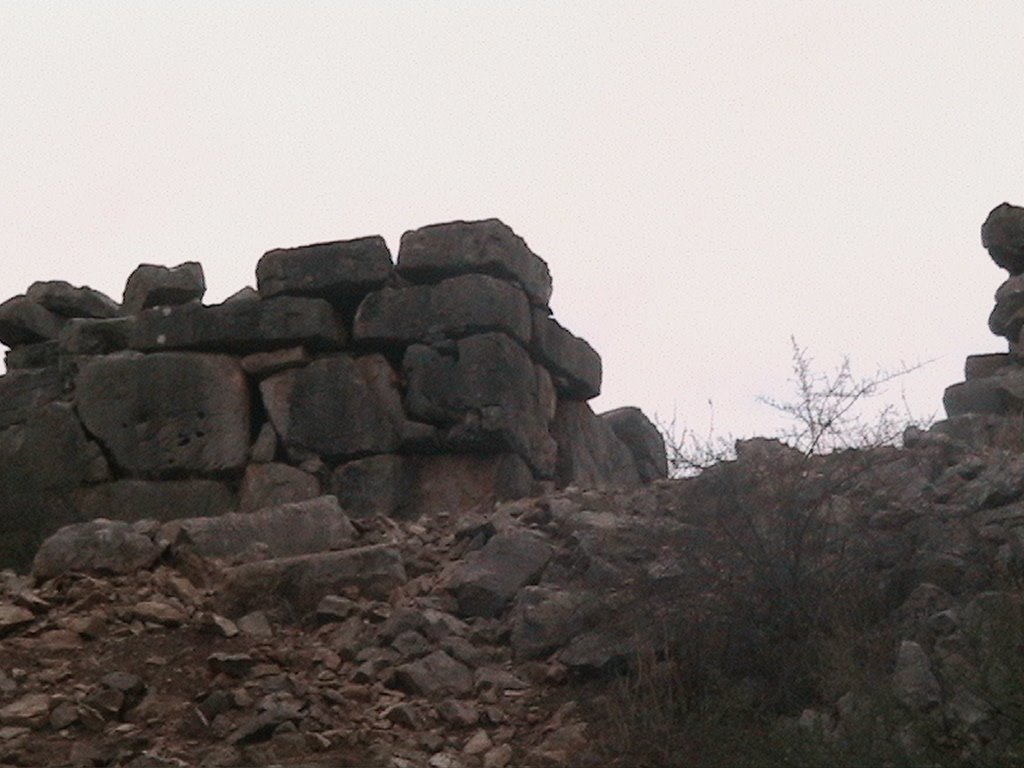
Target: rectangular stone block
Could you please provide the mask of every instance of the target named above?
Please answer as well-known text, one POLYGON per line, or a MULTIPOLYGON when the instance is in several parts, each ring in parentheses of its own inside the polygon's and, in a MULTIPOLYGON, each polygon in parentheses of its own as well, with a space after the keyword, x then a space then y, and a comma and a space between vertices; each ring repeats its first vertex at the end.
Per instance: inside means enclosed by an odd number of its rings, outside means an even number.
POLYGON ((551 374, 559 394, 567 399, 588 400, 600 394, 602 375, 602 364, 600 356, 586 341, 570 333, 543 310, 533 309, 533 337, 531 347, 535 359, 546 367, 551 374))
POLYGON ((445 338, 458 338, 475 333, 498 331, 506 333, 524 345, 528 344, 532 333, 529 304, 523 291, 511 283, 484 275, 466 275, 445 280, 435 285, 422 285, 399 288, 386 288, 368 295, 359 306, 354 320, 353 335, 356 341, 368 344, 402 346, 417 342, 435 341, 445 338))
POLYGON ((527 293, 532 303, 538 306, 548 306, 552 291, 552 282, 547 264, 530 250, 524 240, 514 233, 512 229, 497 219, 478 221, 459 221, 433 225, 407 232, 402 236, 397 263, 398 273, 414 281, 434 281, 459 274, 474 273, 489 274, 518 282, 527 293))
POLYGON ((292 248, 270 250, 260 259, 256 271, 258 289, 261 296, 270 297, 281 294, 318 297, 340 304, 356 303, 369 292, 383 285, 392 274, 393 266, 390 252, 382 236, 372 236, 353 240, 329 242, 292 248))
POLYGON ((64 381, 59 371, 53 367, 16 370, 9 371, 0 377, 0 429, 16 424, 23 423, 41 406, 64 397, 64 381))
POLYGON ((263 301, 240 301, 205 307, 195 303, 172 307, 160 307, 144 311, 139 314, 131 334, 130 348, 144 351, 175 350, 221 351, 239 354, 303 345, 316 349, 337 349, 345 346, 347 335, 341 319, 330 304, 322 299, 283 296, 263 301))
POLYGON ((124 353, 95 358, 85 364, 77 377, 75 399, 78 413, 87 429, 103 444, 119 468, 133 477, 170 478, 191 475, 216 475, 238 472, 247 460, 250 436, 249 386, 237 360, 228 356, 177 352, 144 355, 124 353))
POLYGON ((150 481, 127 479, 79 488, 71 492, 70 498, 80 520, 100 518, 130 522, 146 519, 166 521, 184 518, 216 516, 234 509, 235 501, 232 492, 223 482, 199 479, 150 481))

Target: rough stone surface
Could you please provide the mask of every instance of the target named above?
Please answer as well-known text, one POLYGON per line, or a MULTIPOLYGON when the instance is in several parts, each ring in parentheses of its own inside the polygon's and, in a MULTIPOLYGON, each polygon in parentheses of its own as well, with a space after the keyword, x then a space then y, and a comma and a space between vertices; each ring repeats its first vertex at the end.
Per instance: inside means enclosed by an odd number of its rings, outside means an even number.
POLYGON ((12 426, 0 432, 0 489, 17 488, 22 491, 30 489, 69 490, 87 481, 104 480, 106 473, 106 463, 97 445, 87 439, 70 405, 66 403, 50 403, 37 409, 33 417, 22 424, 12 426))
POLYGON ((226 613, 240 615, 276 601, 283 602, 300 612, 312 612, 325 596, 352 588, 370 597, 386 598, 392 589, 405 583, 407 579, 400 551, 395 547, 387 545, 373 545, 339 551, 268 560, 244 564, 227 570, 221 600, 226 613))
POLYGON ((315 349, 339 349, 346 343, 346 334, 342 321, 329 303, 321 299, 283 296, 265 301, 232 302, 211 306, 192 304, 176 307, 162 307, 139 313, 131 335, 131 348, 146 351, 178 349, 209 351, 254 352, 304 344, 315 349))
POLYGON ((551 373, 559 394, 568 399, 587 400, 600 395, 602 376, 602 365, 600 356, 586 341, 570 333, 543 310, 536 308, 532 311, 533 327, 532 349, 537 358, 551 373))
POLYGON ((514 655, 521 659, 541 658, 566 645, 580 630, 580 596, 571 591, 549 586, 525 586, 518 594, 511 614, 512 630, 510 641, 514 655))
POLYGON ((370 344, 403 345, 415 342, 437 341, 446 338, 458 338, 474 333, 500 331, 508 334, 525 345, 529 343, 532 334, 529 304, 525 294, 517 286, 486 275, 465 275, 444 280, 436 285, 421 285, 398 288, 386 288, 368 295, 360 305, 354 320, 353 335, 358 342, 370 344))
POLYGON ((395 686, 407 691, 431 697, 438 697, 446 694, 463 695, 469 693, 473 687, 473 674, 471 670, 442 650, 438 650, 421 659, 401 666, 395 670, 395 686))
POLYGON ((340 465, 333 471, 330 481, 330 492, 336 496, 344 509, 354 516, 384 515, 394 517, 404 516, 407 512, 410 490, 414 481, 407 457, 391 454, 384 454, 356 460, 340 465))
POLYGON ((552 547, 535 535, 525 530, 497 534, 480 550, 470 553, 453 573, 448 588, 456 598, 460 615, 492 617, 502 613, 520 589, 538 579, 552 556, 552 547))
POLYGON ((39 407, 55 401, 64 396, 64 382, 58 370, 53 368, 10 371, 0 378, 0 428, 23 423, 38 412, 39 407))
POLYGON ((53 340, 17 346, 8 350, 5 354, 4 360, 7 370, 55 367, 59 364, 60 350, 58 342, 53 340))
POLYGON ((967 414, 1020 414, 1024 409, 1024 369, 1009 374, 970 380, 952 385, 945 390, 943 402, 947 415, 951 417, 967 414))
POLYGON ((444 443, 455 451, 499 451, 511 449, 523 457, 539 478, 551 477, 554 469, 555 446, 548 429, 546 373, 533 363, 523 348, 504 334, 482 334, 463 339, 449 346, 412 345, 403 358, 403 370, 407 381, 406 408, 411 417, 444 427, 444 443))
POLYGON ((250 426, 248 385, 236 359, 224 356, 181 353, 164 353, 141 356, 127 353, 97 358, 81 369, 76 385, 77 410, 86 428, 102 442, 120 468, 132 475, 147 477, 171 477, 188 473, 215 474, 240 470, 248 456, 250 426))
POLYGON ((131 333, 135 322, 134 318, 126 318, 99 319, 77 318, 70 320, 61 331, 58 341, 62 353, 72 355, 102 355, 129 349, 131 333))
POLYGON ((182 518, 220 515, 235 508, 234 496, 227 485, 217 481, 197 479, 152 481, 126 479, 79 488, 70 494, 72 503, 80 519, 106 518, 128 522, 150 519, 164 521, 182 518))
POLYGON ((557 486, 603 487, 636 485, 640 479, 633 455, 623 442, 617 437, 609 424, 595 415, 586 402, 560 401, 552 427, 552 432, 558 445, 556 480, 557 486))
POLYGON ((26 291, 26 296, 50 311, 61 316, 73 318, 113 318, 119 314, 120 308, 116 302, 104 294, 89 287, 76 287, 64 281, 34 282, 26 291))
POLYGON ((36 302, 23 295, 14 297, 0 304, 0 342, 10 347, 26 344, 56 339, 67 320, 46 309, 36 302))
POLYGON ((246 511, 306 500, 320 495, 320 484, 315 476, 294 467, 280 463, 267 463, 263 464, 250 464, 246 469, 239 492, 239 511, 246 511))
POLYGON ((431 281, 456 274, 483 273, 517 281, 523 286, 534 305, 547 306, 552 290, 551 276, 546 263, 530 251, 525 242, 497 218, 479 221, 462 221, 433 225, 407 232, 402 237, 397 262, 397 269, 400 274, 415 281, 431 281))
POLYGON ((1024 209, 1004 202, 992 210, 982 226, 981 233, 982 243, 995 263, 1015 276, 1024 272, 1024 209))
POLYGON ((633 457, 641 483, 668 477, 668 466, 664 440, 659 430, 643 413, 638 407, 623 407, 601 414, 600 418, 610 426, 615 435, 626 447, 633 457))
POLYGON ((134 314, 147 307, 178 305, 201 300, 205 292, 205 280, 202 267, 198 262, 186 262, 172 268, 159 265, 145 264, 139 266, 128 278, 124 291, 122 304, 125 314, 134 314))
POLYGON ((260 378, 291 368, 307 365, 313 359, 305 347, 298 346, 265 352, 254 353, 242 358, 241 363, 243 369, 247 374, 260 378))
POLYGON ((969 355, 966 359, 964 370, 966 380, 981 379, 1012 372, 1015 365, 1015 359, 1007 353, 994 353, 990 354, 969 355))
POLYGON ((160 528, 160 536, 165 540, 173 542, 187 541, 191 549, 202 556, 223 557, 242 553, 259 545, 262 552, 271 557, 285 557, 345 548, 351 544, 355 535, 353 526, 333 496, 322 496, 314 499, 264 508, 251 512, 229 513, 214 517, 193 518, 170 521, 160 528))
POLYGON ((331 242, 292 248, 270 250, 260 260, 256 269, 259 294, 264 297, 285 294, 321 297, 337 303, 353 303, 370 291, 384 284, 392 273, 393 267, 390 253, 382 237, 373 236, 352 240, 331 242))
POLYGON ((489 455, 459 454, 444 454, 407 457, 407 463, 412 475, 409 500, 404 514, 412 516, 445 512, 455 514, 472 509, 487 508, 498 501, 526 497, 536 492, 539 486, 528 465, 517 454, 505 453, 489 455))
POLYGON ((914 710, 927 710, 939 704, 941 700, 941 687, 931 670, 927 655, 917 642, 903 640, 900 645, 892 684, 895 695, 907 707, 914 710))
POLYGON ((34 577, 39 580, 45 580, 70 571, 87 572, 97 571, 118 574, 132 573, 152 565, 161 553, 161 549, 145 531, 149 527, 142 523, 132 524, 116 521, 98 520, 64 527, 42 543, 31 566, 34 577))
POLYGON ((1024 324, 1024 275, 1014 275, 1009 278, 1000 286, 995 295, 995 305, 989 317, 988 325, 993 334, 1015 341, 1020 334, 1021 328, 1024 324))
POLYGON ((389 380, 394 376, 385 360, 378 355, 357 359, 340 354, 322 358, 303 368, 288 370, 263 380, 259 385, 264 404, 283 445, 290 450, 317 455, 334 461, 393 451, 401 442, 401 424, 404 420, 400 396, 389 380))

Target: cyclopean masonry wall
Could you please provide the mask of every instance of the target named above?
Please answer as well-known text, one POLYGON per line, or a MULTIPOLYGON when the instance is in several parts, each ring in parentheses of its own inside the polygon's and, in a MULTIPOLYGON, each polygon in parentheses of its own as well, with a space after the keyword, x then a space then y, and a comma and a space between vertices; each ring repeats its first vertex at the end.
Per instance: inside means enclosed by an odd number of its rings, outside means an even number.
POLYGON ((933 428, 974 442, 985 443, 1007 439, 1013 434, 1024 435, 1024 340, 1021 333, 1024 328, 1024 208, 1002 203, 990 212, 981 229, 982 243, 995 263, 1009 272, 1009 277, 995 292, 995 305, 988 319, 989 330, 1008 341, 1008 352, 974 355, 967 357, 965 365, 965 381, 947 387, 943 400, 948 418, 933 428))
POLYGON ((429 226, 403 235, 396 265, 382 237, 371 237, 270 251, 257 263, 257 291, 247 287, 219 305, 202 305, 205 286, 201 265, 141 266, 128 278, 121 305, 94 290, 44 281, 0 305, 0 341, 9 346, 6 375, 0 376, 0 566, 26 566, 42 538, 66 523, 102 517, 126 521, 220 515, 333 494, 350 515, 410 516, 445 509, 452 511, 558 487, 632 485, 667 475, 664 446, 657 430, 638 409, 620 409, 598 418, 586 402, 601 391, 601 362, 597 352, 550 317, 551 278, 547 266, 506 224, 491 220, 429 226))

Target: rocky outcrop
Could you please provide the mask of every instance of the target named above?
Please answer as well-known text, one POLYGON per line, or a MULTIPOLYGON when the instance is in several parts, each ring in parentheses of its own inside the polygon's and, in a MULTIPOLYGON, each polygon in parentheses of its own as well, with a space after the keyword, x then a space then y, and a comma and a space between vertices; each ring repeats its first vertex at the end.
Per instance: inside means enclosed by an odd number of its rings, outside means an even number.
POLYGON ((607 426, 585 403, 600 393, 602 370, 597 352, 550 317, 551 278, 547 266, 509 227, 496 220, 432 225, 404 234, 395 265, 382 237, 369 237, 268 251, 255 267, 258 290, 244 289, 220 304, 204 305, 205 281, 201 264, 190 262, 173 267, 142 265, 129 276, 121 304, 90 288, 55 281, 35 283, 23 294, 0 304, 0 341, 11 347, 0 386, 0 563, 25 566, 42 537, 62 524, 102 517, 124 521, 218 515, 334 494, 352 515, 416 516, 425 510, 458 512, 472 506, 529 495, 549 487, 626 485, 665 476, 664 447, 644 416, 611 416, 607 426))

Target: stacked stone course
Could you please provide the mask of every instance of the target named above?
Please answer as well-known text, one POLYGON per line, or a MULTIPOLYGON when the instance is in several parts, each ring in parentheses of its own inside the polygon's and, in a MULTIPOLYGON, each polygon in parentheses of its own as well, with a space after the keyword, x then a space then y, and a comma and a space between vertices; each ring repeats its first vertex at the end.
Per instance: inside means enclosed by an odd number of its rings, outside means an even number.
POLYGON ((603 420, 586 403, 601 391, 601 359, 593 349, 550 317, 551 278, 547 266, 506 224, 491 220, 433 225, 404 234, 396 264, 380 236, 269 251, 256 265, 257 289, 244 289, 217 306, 201 304, 205 289, 202 267, 193 261, 173 268, 143 264, 128 279, 121 305, 96 291, 59 281, 41 282, 0 305, 0 342, 9 346, 6 375, 0 376, 0 565, 25 565, 42 537, 64 524, 101 517, 131 521, 146 517, 167 520, 259 508, 333 493, 350 514, 408 516, 526 496, 550 487, 628 485, 666 476, 665 450, 657 431, 637 409, 621 409, 603 420))
POLYGON ((988 319, 988 327, 994 334, 1007 340, 1008 352, 972 355, 965 360, 965 380, 947 387, 943 400, 948 419, 934 426, 936 430, 973 442, 988 443, 1005 439, 1010 431, 1019 431, 1024 410, 1024 253, 1024 208, 1002 203, 990 212, 981 229, 982 243, 995 263, 1009 272, 1009 277, 995 292, 995 305, 988 319))

